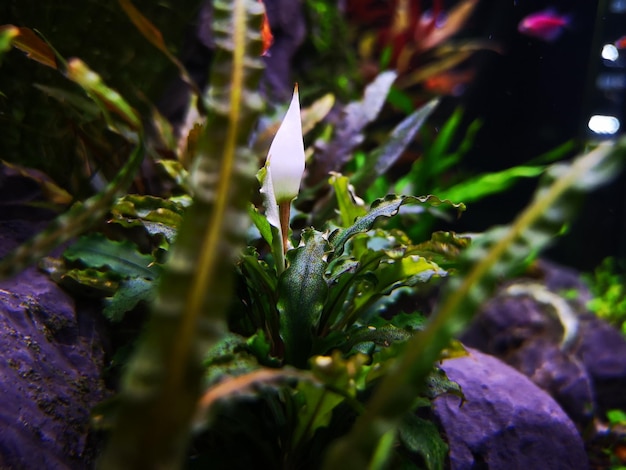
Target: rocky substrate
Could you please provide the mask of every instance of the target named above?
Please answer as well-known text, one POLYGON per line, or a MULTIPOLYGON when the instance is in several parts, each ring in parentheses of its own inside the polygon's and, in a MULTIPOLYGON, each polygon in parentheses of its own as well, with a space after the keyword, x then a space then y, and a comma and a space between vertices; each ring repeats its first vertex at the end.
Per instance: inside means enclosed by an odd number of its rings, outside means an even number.
MULTIPOLYGON (((0 400, 0 469, 76 469, 91 468, 95 449, 89 440, 90 409, 104 398, 104 387, 101 380, 103 365, 103 350, 100 332, 96 324, 97 315, 84 309, 77 309, 75 301, 44 274, 31 267, 12 279, 0 282, 0 400)), ((0 233, 0 245, 4 248, 12 245, 0 233)), ((23 229, 14 224, 13 229, 23 229)))
POLYGON ((575 271, 541 260, 533 277, 518 279, 503 287, 479 314, 461 338, 469 352, 469 356, 445 361, 442 366, 449 376, 462 386, 467 401, 461 405, 457 397, 440 397, 435 404, 435 411, 449 440, 452 469, 500 469, 529 468, 564 469, 610 468, 605 448, 614 437, 603 423, 607 410, 626 409, 626 341, 620 332, 585 310, 585 303, 591 296, 575 271), (575 298, 567 303, 563 298, 564 292, 576 292, 575 298))

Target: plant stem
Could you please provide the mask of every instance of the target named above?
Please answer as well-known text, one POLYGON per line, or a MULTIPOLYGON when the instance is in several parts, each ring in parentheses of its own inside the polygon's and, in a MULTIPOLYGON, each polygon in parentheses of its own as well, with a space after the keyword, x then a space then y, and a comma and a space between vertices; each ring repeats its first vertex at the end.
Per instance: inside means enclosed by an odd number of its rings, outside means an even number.
POLYGON ((279 215, 281 227, 282 244, 283 248, 283 254, 286 254, 288 247, 288 241, 290 217, 290 211, 291 201, 286 202, 279 202, 279 215))

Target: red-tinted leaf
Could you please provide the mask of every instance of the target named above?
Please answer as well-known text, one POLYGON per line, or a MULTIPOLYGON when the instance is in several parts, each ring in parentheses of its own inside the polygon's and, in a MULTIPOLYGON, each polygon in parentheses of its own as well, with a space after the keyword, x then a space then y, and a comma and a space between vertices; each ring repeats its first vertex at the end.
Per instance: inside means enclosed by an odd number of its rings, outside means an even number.
POLYGON ((129 0, 118 0, 120 5, 129 18, 145 38, 152 44, 167 55, 169 52, 163 40, 161 32, 144 16, 136 8, 129 0))
POLYGON ((54 52, 50 46, 37 35, 33 30, 23 27, 19 27, 19 35, 13 38, 12 43, 14 47, 26 53, 27 57, 51 68, 57 69, 57 64, 54 52))
POLYGON ((178 68, 182 79, 191 86, 195 93, 200 94, 197 86, 191 78, 182 63, 170 52, 165 43, 162 35, 158 28, 149 20, 132 4, 130 0, 118 0, 120 5, 134 25, 139 31, 149 42, 166 55, 169 60, 178 68))

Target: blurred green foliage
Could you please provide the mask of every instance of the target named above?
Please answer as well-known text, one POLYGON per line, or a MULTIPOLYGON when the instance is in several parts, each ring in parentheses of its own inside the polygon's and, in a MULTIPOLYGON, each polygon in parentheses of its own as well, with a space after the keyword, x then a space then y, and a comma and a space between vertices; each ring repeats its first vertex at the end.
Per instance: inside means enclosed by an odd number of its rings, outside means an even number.
POLYGON ((626 279, 624 273, 624 266, 618 262, 615 258, 608 257, 596 268, 592 274, 587 274, 585 277, 593 296, 592 300, 588 304, 588 308, 601 318, 603 318, 616 327, 626 336, 626 279))

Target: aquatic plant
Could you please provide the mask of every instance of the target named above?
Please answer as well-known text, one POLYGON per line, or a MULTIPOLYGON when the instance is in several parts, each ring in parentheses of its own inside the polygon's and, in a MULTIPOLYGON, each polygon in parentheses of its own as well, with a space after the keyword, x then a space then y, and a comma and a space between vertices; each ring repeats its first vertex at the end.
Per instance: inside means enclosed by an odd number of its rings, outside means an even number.
MULTIPOLYGON (((208 89, 200 99, 207 117, 188 133, 189 174, 179 160, 161 164, 188 195, 167 197, 121 195, 148 144, 143 140, 143 125, 129 104, 76 58, 62 71, 84 88, 111 126, 136 146, 133 157, 103 192, 62 216, 46 231, 0 263, 2 274, 12 273, 62 241, 72 237, 110 210, 111 227, 138 229, 147 240, 142 253, 137 236, 119 242, 99 234, 86 235, 65 251, 60 266, 48 265, 53 277, 86 285, 91 282, 106 295, 109 318, 118 321, 141 299, 149 304, 150 316, 127 364, 116 400, 96 413, 108 427, 108 441, 100 459, 100 468, 176 468, 187 465, 295 467, 362 468, 417 462, 430 470, 444 468, 447 448, 435 425, 427 419, 432 399, 440 393, 463 394, 436 365, 441 357, 464 353, 454 340, 498 281, 517 272, 558 234, 573 215, 579 196, 614 177, 623 159, 626 142, 604 143, 573 161, 548 167, 533 201, 511 224, 473 237, 444 232, 432 233, 426 241, 414 242, 405 232, 385 224, 407 208, 463 211, 465 204, 433 195, 387 195, 366 204, 360 197, 394 164, 438 103, 432 100, 403 119, 353 175, 330 174, 331 197, 310 211, 314 226, 295 231, 288 210, 298 190, 300 161, 282 198, 276 198, 280 165, 302 152, 296 93, 281 129, 294 129, 288 134, 289 146, 280 140, 270 147, 269 163, 259 175, 266 199, 265 209, 252 205, 258 164, 250 139, 264 103, 257 90, 261 70, 263 5, 255 0, 216 1, 214 5, 215 56, 208 89), (415 307, 403 312, 396 304, 402 296, 429 295, 433 283, 444 290, 432 315, 415 307)), ((377 117, 367 93, 362 103, 353 105, 343 144, 333 143, 343 163, 350 159, 366 124, 377 117)), ((0 37, 0 50, 4 49, 2 38, 50 61, 60 59, 37 40, 16 44, 21 31, 7 26, 0 37)), ((373 86, 388 89, 396 74, 382 73, 373 86)), ((146 25, 138 12, 122 2, 140 24, 146 25)), ((381 105, 380 93, 373 101, 381 105)))

